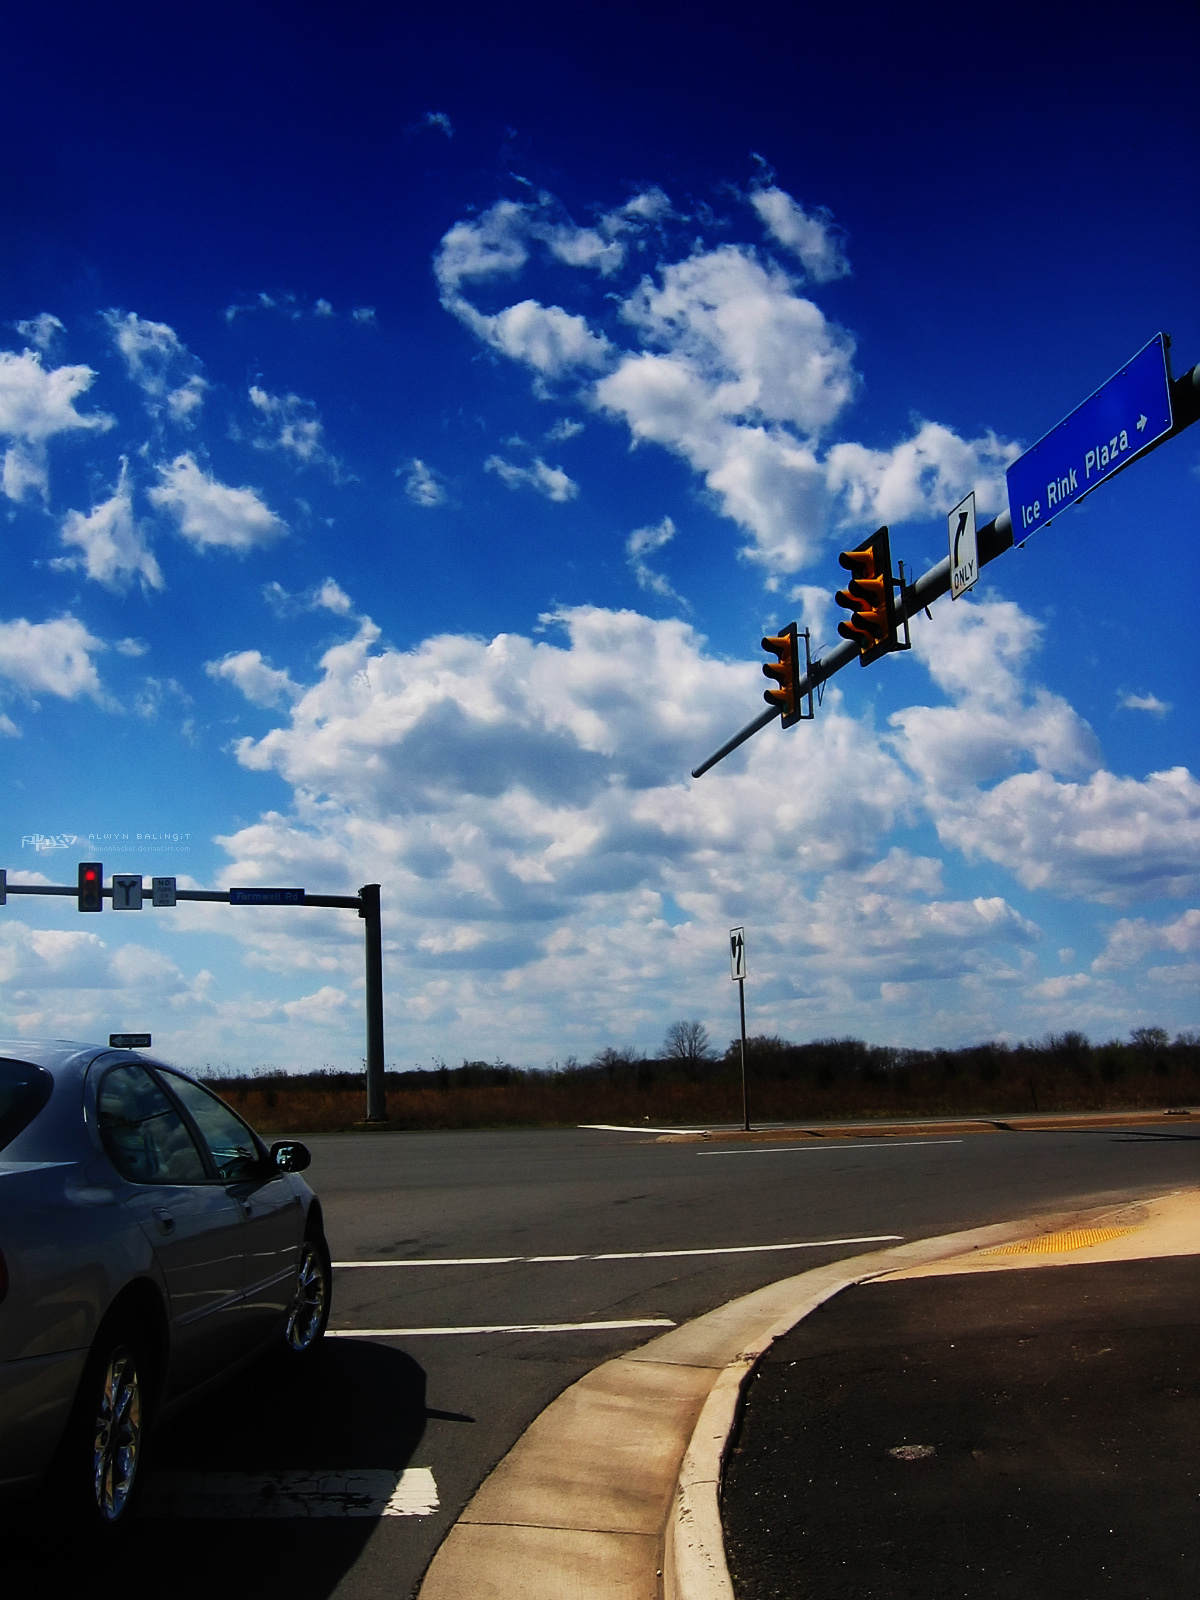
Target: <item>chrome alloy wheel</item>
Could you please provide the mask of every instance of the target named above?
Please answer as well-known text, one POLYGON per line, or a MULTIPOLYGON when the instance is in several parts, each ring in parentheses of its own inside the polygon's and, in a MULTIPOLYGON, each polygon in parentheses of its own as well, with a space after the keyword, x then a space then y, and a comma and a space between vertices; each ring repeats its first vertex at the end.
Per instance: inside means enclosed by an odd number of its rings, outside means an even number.
POLYGON ((104 1523, 113 1524, 120 1519, 132 1491, 140 1457, 142 1432, 142 1408, 139 1376, 134 1355, 128 1346, 119 1345, 112 1351, 105 1370, 94 1427, 93 1456, 93 1488, 97 1512, 104 1523))
POLYGON ((306 1353, 315 1343, 323 1331, 328 1295, 328 1273, 324 1255, 317 1240, 305 1239, 301 1246, 295 1295, 285 1330, 285 1341, 288 1348, 298 1354, 306 1353))

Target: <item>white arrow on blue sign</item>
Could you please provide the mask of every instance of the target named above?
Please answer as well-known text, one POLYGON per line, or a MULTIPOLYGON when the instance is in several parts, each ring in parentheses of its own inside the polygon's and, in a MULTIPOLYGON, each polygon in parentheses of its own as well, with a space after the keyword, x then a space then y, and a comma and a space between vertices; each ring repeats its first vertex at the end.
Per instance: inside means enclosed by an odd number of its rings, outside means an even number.
POLYGON ((1113 377, 1007 469, 1007 489, 1014 541, 1020 542, 1170 432, 1173 424, 1166 353, 1167 339, 1160 332, 1113 377))

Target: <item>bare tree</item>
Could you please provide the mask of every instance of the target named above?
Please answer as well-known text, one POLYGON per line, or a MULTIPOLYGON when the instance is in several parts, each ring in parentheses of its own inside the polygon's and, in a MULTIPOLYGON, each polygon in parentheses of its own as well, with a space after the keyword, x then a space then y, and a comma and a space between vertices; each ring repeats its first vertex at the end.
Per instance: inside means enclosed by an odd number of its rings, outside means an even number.
POLYGON ((674 1022, 667 1030, 662 1049, 662 1057, 692 1062, 710 1059, 713 1053, 707 1030, 699 1020, 674 1022))

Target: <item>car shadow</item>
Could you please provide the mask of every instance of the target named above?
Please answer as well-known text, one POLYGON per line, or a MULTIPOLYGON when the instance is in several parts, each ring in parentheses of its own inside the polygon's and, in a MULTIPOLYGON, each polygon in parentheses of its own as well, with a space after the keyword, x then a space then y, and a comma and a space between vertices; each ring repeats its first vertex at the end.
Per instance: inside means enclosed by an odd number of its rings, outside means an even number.
MULTIPOLYGON (((267 1358, 153 1436, 143 1461, 148 1492, 158 1475, 387 1470, 398 1474, 408 1466, 425 1430, 425 1372, 408 1354, 363 1340, 324 1340, 302 1372, 278 1357, 267 1358)), ((43 1498, 4 1516, 6 1585, 12 1593, 87 1594, 90 1600, 128 1600, 132 1573, 141 1594, 170 1594, 173 1600, 208 1600, 235 1585, 240 1593, 275 1593, 284 1585, 291 1600, 326 1600, 356 1562, 379 1520, 375 1516, 198 1517, 184 1513, 140 1516, 112 1547, 81 1537, 64 1524, 61 1510, 43 1498)))

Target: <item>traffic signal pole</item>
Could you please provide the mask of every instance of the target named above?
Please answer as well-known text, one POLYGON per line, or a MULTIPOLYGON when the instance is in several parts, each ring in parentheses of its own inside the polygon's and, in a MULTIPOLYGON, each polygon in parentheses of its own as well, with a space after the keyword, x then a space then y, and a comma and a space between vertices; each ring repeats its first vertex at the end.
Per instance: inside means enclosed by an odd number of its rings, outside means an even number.
MULTIPOLYGON (((1200 419, 1200 362, 1181 377, 1170 382, 1170 399, 1173 423, 1170 431, 1119 468, 1121 472, 1200 419)), ((903 585, 896 604, 897 621, 907 621, 951 590, 951 565, 949 554, 910 585, 903 585)), ((798 695, 808 694, 851 663, 861 658, 860 643, 845 639, 820 660, 812 662, 808 672, 799 678, 798 695)), ((977 529, 978 557, 980 567, 1002 555, 1014 545, 1013 524, 1008 507, 992 521, 977 529)), ((778 706, 770 706, 691 772, 697 779, 782 714, 778 706)))
MULTIPOLYGON (((143 897, 143 885, 139 874, 120 875, 118 882, 132 881, 138 889, 136 909, 148 904, 172 905, 186 901, 245 905, 274 904, 355 910, 365 923, 365 978, 367 1123, 386 1121, 380 884, 364 885, 357 896, 313 894, 301 890, 235 889, 222 891, 178 889, 174 879, 152 879, 153 884, 170 883, 169 899, 160 902, 143 897)), ((80 910, 99 910, 101 900, 115 901, 116 883, 104 887, 101 863, 80 863, 80 881, 78 886, 9 884, 6 869, 0 869, 0 907, 10 895, 78 896, 80 910), (85 880, 85 868, 93 869, 98 887, 85 880)))

